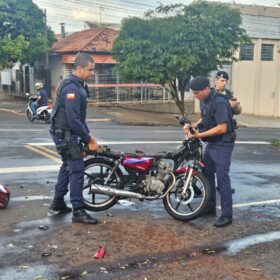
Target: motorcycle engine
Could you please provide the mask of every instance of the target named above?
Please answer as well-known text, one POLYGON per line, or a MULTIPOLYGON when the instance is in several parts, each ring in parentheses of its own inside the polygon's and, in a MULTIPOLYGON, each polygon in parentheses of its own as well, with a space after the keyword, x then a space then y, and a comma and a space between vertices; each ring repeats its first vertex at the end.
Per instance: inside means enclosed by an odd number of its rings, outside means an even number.
POLYGON ((172 172, 172 170, 169 164, 163 161, 160 161, 158 167, 158 168, 155 174, 151 174, 146 177, 142 182, 144 189, 145 192, 153 192, 157 194, 162 195, 165 188, 165 180, 164 180, 166 176, 167 175, 172 172))

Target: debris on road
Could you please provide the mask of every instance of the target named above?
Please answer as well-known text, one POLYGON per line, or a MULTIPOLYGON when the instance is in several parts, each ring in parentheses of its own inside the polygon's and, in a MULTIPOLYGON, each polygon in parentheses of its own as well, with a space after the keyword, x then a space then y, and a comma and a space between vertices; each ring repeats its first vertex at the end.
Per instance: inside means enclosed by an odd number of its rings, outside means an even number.
POLYGON ((101 247, 97 250, 97 251, 94 256, 94 258, 98 259, 102 259, 105 258, 106 254, 105 247, 106 249, 106 245, 105 245, 101 247))

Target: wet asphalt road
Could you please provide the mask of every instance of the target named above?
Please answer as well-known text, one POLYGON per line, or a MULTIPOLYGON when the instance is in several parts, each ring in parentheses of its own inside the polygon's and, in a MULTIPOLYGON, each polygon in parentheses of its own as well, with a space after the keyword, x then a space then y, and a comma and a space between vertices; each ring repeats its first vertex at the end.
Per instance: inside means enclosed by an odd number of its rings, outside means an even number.
MULTIPOLYGON (((32 238, 32 224, 50 224, 50 219, 43 217, 37 210, 40 206, 45 212, 52 195, 52 188, 55 182, 59 163, 43 154, 29 148, 34 143, 41 144, 50 151, 54 150, 48 131, 49 126, 41 122, 29 123, 24 116, 0 112, 0 131, 1 135, 0 142, 0 183, 10 186, 12 194, 10 208, 15 209, 18 202, 25 201, 30 201, 30 208, 25 206, 19 211, 0 210, 1 237, 0 262, 0 279, 33 279, 31 278, 13 278, 18 276, 19 268, 10 267, 4 257, 11 258, 11 252, 5 248, 12 248, 18 237, 7 236, 11 229, 20 228, 22 233, 20 238, 32 238), (47 166, 46 171, 42 171, 42 166, 47 166), (7 277, 12 274, 11 278, 7 277)), ((280 129, 250 128, 239 128, 238 133, 238 142, 234 151, 231 171, 232 185, 236 190, 234 197, 234 203, 240 219, 249 213, 253 213, 259 221, 263 219, 267 222, 266 218, 258 211, 254 214, 254 207, 266 205, 265 211, 269 213, 270 219, 280 218, 279 206, 280 202, 280 178, 279 174, 280 166, 280 149, 269 144, 260 142, 265 141, 269 142, 273 139, 280 138, 280 129)), ((153 141, 165 141, 170 142, 183 140, 183 135, 180 127, 164 126, 156 127, 119 125, 116 120, 108 120, 107 112, 100 110, 90 111, 88 117, 90 130, 100 143, 110 143, 110 147, 115 150, 132 152, 136 150, 142 150, 149 154, 174 149, 177 143, 145 143, 153 141), (135 145, 135 141, 144 142, 135 145), (125 141, 131 144, 121 144, 125 141)), ((161 215, 162 208, 155 204, 140 206, 140 210, 147 211, 147 207, 154 216, 161 215)), ((276 232, 272 238, 268 237, 267 241, 274 241, 279 248, 279 234, 280 226, 272 228, 276 232)), ((68 216, 62 220, 52 221, 58 228, 68 221, 68 216)), ((32 250, 31 246, 17 250, 32 250)), ((35 234, 43 235, 45 231, 40 231, 35 234)), ((131 211, 137 210, 132 206, 131 211)), ((47 155, 52 155, 46 151, 47 155)), ((118 210, 122 210, 120 205, 118 210)), ((254 246, 253 242, 250 246, 254 246)))

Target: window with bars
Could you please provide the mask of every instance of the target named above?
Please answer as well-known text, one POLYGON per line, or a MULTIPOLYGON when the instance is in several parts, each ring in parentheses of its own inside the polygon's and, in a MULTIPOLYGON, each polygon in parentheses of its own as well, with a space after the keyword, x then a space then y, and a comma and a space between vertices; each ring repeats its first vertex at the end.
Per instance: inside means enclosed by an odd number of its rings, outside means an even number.
POLYGON ((240 47, 240 58, 238 59, 243 60, 247 60, 251 61, 254 60, 254 44, 246 44, 241 46, 240 47))
POLYGON ((274 45, 272 44, 262 44, 261 51, 261 60, 264 61, 273 61, 273 59, 274 45))

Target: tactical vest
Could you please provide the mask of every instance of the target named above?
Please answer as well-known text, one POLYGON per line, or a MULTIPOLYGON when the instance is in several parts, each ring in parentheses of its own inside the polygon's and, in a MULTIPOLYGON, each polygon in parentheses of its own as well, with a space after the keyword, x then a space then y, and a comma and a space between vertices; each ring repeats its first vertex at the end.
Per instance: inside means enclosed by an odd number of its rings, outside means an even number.
MULTIPOLYGON (((85 90, 88 97, 88 91, 87 87, 83 87, 79 82, 70 75, 69 75, 61 81, 61 82, 58 89, 52 110, 51 119, 51 126, 52 130, 59 129, 66 130, 70 130, 66 116, 65 105, 65 97, 63 93, 63 89, 68 85, 71 84, 75 84, 79 89, 80 90, 85 90)), ((81 104, 80 113, 80 119, 82 124, 85 124, 86 116, 86 102, 85 100, 84 104, 81 104)))
MULTIPOLYGON (((227 97, 217 93, 215 91, 211 91, 210 99, 203 103, 201 107, 201 110, 202 122, 199 126, 199 131, 202 132, 206 131, 213 128, 217 126, 217 125, 214 114, 215 114, 214 107, 215 102, 217 97, 224 98, 228 103, 227 97)), ((229 106, 228 115, 227 131, 225 134, 217 135, 215 136, 202 138, 203 141, 208 142, 217 142, 219 141, 227 143, 232 143, 235 141, 236 135, 235 137, 234 126, 231 111, 229 106)))

